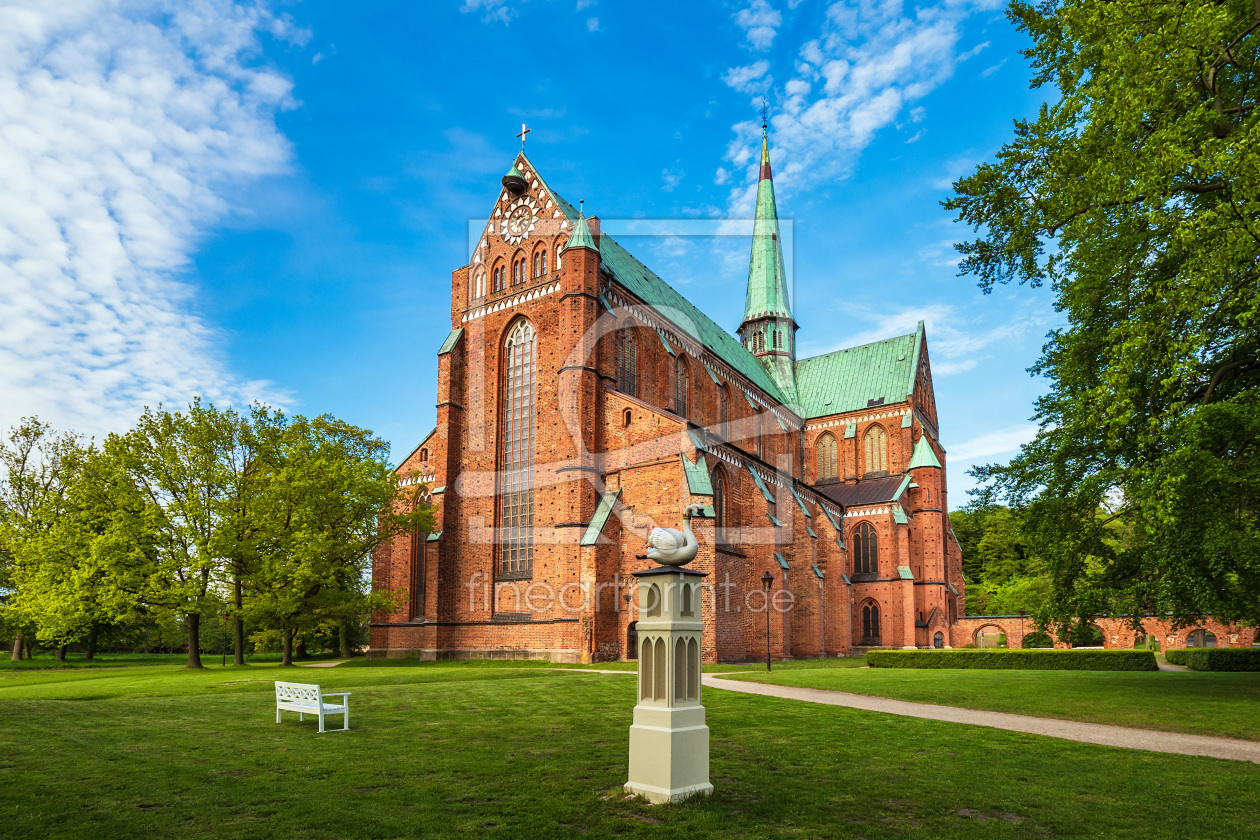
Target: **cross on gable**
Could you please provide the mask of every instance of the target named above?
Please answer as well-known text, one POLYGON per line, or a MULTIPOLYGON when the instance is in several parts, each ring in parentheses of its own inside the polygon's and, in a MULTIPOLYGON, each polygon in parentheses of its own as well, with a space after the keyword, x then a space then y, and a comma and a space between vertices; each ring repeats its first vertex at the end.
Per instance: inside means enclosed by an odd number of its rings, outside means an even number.
POLYGON ((525 136, 533 130, 528 128, 527 128, 525 123, 522 123, 521 132, 516 135, 521 141, 521 147, 523 152, 525 145, 525 136))

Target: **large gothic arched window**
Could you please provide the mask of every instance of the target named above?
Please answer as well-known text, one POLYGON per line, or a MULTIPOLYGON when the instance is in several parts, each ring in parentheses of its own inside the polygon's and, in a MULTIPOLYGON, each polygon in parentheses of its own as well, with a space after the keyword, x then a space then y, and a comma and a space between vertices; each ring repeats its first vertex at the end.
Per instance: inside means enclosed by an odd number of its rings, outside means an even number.
POLYGON ((838 479, 838 444, 834 436, 828 432, 821 435, 817 442, 818 476, 818 481, 838 479))
POLYGON ((627 321, 622 324, 619 333, 619 390, 631 396, 637 396, 637 345, 631 323, 627 321))
POLYGON ((852 541, 855 574, 876 574, 878 570, 878 555, 877 536, 873 527, 868 522, 861 522, 853 533, 852 541))
POLYGON ((529 574, 532 569, 533 482, 536 357, 536 334, 531 322, 522 319, 510 330, 504 346, 505 373, 503 383, 503 395, 500 407, 502 436, 499 503, 500 574, 529 574))
POLYGON ((674 412, 683 417, 687 416, 688 410, 689 380, 687 364, 680 355, 675 362, 674 395, 674 412))
POLYGON ((865 473, 888 472, 888 459, 887 455, 888 443, 887 433, 881 425, 873 424, 864 437, 865 473))

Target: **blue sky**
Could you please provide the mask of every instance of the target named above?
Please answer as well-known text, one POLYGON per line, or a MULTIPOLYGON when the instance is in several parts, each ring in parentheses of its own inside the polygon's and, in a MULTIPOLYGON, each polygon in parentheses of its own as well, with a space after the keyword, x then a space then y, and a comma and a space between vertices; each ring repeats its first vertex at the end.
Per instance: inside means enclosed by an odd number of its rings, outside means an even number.
MULTIPOLYGON (((31 414, 92 435, 127 427, 145 403, 181 404, 197 393, 227 404, 262 398, 303 414, 328 412, 373 429, 404 455, 433 425, 437 348, 449 329, 450 271, 467 261, 468 225, 488 213, 527 122, 529 155, 553 189, 604 218, 614 234, 641 218, 681 231, 677 221, 743 219, 751 212, 761 98, 768 99, 779 211, 792 225, 789 256, 802 357, 906 331, 926 320, 945 445, 950 453, 952 506, 966 502, 967 465, 1006 457, 1033 432, 1027 418, 1043 385, 1026 374, 1055 318, 1047 292, 1005 287, 986 297, 957 273, 951 243, 969 236, 939 206, 952 180, 992 155, 1010 135, 1012 118, 1034 115, 1043 94, 1029 90, 1021 39, 991 1, 927 4, 765 1, 671 3, 576 0, 237 4, 223 0, 188 2, 71 0, 0 9, 0 347, 0 423, 31 414)), ((623 243, 729 330, 740 322, 749 239, 732 236, 625 236, 623 243)))

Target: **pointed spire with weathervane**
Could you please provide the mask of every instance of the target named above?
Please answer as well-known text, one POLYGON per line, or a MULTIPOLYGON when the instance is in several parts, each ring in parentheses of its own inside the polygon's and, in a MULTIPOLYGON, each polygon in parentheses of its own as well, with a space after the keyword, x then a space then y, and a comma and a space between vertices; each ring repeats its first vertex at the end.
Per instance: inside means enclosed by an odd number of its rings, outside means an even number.
POLYGON ((584 202, 570 237, 562 250, 566 251, 576 248, 586 248, 598 252, 599 248, 591 232, 584 213, 584 202))
POLYGON ((761 360, 788 402, 795 403, 797 398, 794 373, 796 324, 790 310, 783 255, 768 148, 767 124, 763 107, 763 129, 759 181, 757 193, 753 240, 747 286, 745 313, 738 332, 745 347, 761 360))

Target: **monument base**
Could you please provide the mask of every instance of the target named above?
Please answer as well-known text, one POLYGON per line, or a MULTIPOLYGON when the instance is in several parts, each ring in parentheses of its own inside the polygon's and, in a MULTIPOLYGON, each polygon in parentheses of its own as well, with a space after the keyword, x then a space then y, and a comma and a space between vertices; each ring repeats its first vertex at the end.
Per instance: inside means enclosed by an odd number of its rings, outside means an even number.
POLYGON ((708 779, 709 730, 705 722, 704 706, 696 705, 668 708, 639 705, 634 708, 634 722, 630 729, 629 781, 624 785, 624 789, 655 804, 681 801, 696 795, 709 795, 714 790, 708 779))

